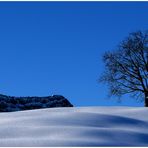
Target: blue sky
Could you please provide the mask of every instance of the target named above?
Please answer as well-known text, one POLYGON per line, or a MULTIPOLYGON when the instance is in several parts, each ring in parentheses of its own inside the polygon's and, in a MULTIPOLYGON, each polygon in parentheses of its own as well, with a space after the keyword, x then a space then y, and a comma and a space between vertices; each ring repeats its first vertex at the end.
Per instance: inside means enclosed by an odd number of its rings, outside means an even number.
POLYGON ((111 105, 118 105, 141 106, 144 104, 136 102, 133 98, 123 97, 123 102, 119 104, 115 98, 109 99, 107 95, 108 89, 104 84, 99 84, 97 80, 104 69, 102 61, 102 56, 105 51, 115 49, 118 44, 131 32, 139 30, 144 30, 148 29, 148 2, 0 2, 0 66, 1 70, 0 75, 0 93, 8 95, 23 96, 45 96, 55 94, 60 94, 66 97, 76 106, 88 106, 111 105))

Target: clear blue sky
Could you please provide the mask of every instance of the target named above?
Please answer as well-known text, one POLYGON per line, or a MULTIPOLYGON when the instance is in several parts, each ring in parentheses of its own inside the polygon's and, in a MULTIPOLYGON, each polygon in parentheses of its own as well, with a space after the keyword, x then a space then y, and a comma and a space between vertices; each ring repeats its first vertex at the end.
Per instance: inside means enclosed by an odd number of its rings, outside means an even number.
POLYGON ((76 106, 82 106, 117 105, 127 105, 140 106, 143 104, 135 102, 132 98, 124 97, 122 104, 117 103, 115 99, 107 100, 107 87, 103 84, 98 84, 97 80, 103 71, 102 55, 105 51, 114 49, 119 43, 123 39, 131 32, 139 30, 144 30, 148 29, 148 2, 5 2, 1 2, 0 5, 0 83, 0 93, 8 95, 23 96, 45 96, 55 94, 60 94, 66 97, 76 106))

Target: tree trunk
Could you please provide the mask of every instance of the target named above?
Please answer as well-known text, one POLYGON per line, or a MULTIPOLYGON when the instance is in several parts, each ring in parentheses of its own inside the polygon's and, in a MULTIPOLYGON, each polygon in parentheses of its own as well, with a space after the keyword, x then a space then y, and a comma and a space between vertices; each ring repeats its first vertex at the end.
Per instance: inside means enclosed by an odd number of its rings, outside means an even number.
POLYGON ((145 107, 148 107, 148 92, 146 92, 145 95, 145 107))

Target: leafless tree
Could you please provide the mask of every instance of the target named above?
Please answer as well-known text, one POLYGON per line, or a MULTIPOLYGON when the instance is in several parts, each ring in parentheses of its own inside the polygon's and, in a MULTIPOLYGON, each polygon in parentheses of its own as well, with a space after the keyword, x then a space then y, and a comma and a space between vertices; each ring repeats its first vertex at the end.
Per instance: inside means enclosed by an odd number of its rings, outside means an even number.
POLYGON ((106 52, 103 57, 103 60, 105 64, 105 70, 101 77, 100 76, 100 81, 108 84, 110 89, 110 95, 117 96, 121 97, 122 95, 129 94, 134 98, 144 100, 146 108, 147 106, 148 108, 148 33, 147 31, 141 32, 143 31, 139 31, 137 32, 131 33, 127 38, 120 43, 116 50, 106 52))

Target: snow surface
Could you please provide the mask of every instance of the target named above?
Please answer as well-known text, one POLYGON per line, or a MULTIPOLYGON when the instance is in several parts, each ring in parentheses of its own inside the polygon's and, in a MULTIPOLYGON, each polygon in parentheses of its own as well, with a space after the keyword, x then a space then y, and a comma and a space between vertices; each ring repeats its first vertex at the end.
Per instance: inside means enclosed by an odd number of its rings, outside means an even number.
POLYGON ((43 109, 33 110, 14 112, 4 113, 0 113, 0 146, 55 146, 148 146, 148 109, 141 107, 74 107, 72 108, 69 107, 65 108, 57 108, 43 109))

